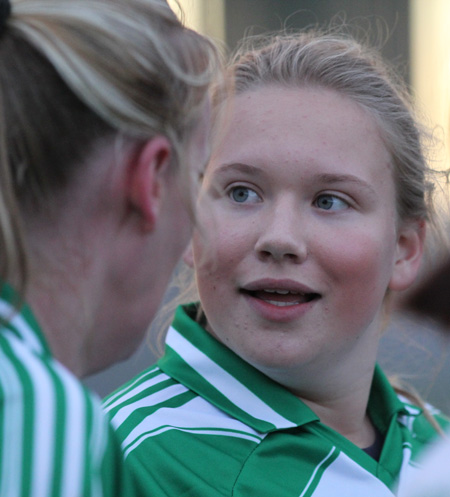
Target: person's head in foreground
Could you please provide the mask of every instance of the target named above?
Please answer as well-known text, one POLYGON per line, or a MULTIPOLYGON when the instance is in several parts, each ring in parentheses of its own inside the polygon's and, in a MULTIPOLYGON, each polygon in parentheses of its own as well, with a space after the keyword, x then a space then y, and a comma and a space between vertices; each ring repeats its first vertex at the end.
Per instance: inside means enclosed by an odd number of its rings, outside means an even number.
POLYGON ((0 40, 0 210, 1 280, 13 286, 31 306, 46 335, 54 355, 80 377, 125 358, 136 348, 156 311, 172 271, 191 234, 192 209, 189 204, 191 177, 208 159, 209 90, 218 66, 215 49, 206 39, 183 26, 164 0, 17 0, 10 5, 5 1, 0 40))

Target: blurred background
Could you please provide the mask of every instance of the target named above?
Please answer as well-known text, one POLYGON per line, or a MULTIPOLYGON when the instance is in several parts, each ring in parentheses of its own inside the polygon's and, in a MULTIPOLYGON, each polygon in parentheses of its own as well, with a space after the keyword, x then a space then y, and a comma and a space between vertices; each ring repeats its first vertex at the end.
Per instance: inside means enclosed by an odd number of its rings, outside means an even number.
MULTIPOLYGON (((369 39, 381 46, 384 57, 390 61, 408 84, 424 124, 433 129, 437 144, 430 159, 433 167, 442 171, 442 177, 448 181, 449 168, 447 155, 450 111, 450 0, 179 0, 187 25, 213 38, 228 51, 232 51, 243 36, 285 29, 295 29, 313 25, 346 24, 357 27, 360 34, 369 33, 369 39)), ((389 374, 398 375, 415 387, 425 399, 450 414, 450 339, 432 322, 419 320, 412 316, 400 314, 394 316, 382 340, 378 361, 389 374)), ((86 380, 87 384, 103 397, 157 360, 156 342, 167 322, 163 312, 162 317, 149 331, 148 337, 141 347, 130 359, 86 380)), ((172 289, 165 300, 170 300, 173 295, 172 289)), ((177 12, 176 4, 168 0, 177 12)))

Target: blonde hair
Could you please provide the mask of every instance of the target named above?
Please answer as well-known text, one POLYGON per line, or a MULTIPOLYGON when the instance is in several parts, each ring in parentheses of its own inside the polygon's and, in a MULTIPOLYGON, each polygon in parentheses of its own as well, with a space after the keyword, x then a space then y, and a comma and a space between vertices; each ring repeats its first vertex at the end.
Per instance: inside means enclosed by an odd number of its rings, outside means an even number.
POLYGON ((173 167, 187 174, 181 166, 183 151, 200 117, 208 91, 217 74, 220 65, 216 49, 210 41, 183 26, 164 0, 17 0, 12 2, 11 14, 5 21, 0 36, 0 243, 1 250, 0 275, 4 282, 15 278, 22 291, 27 278, 27 258, 21 216, 25 207, 35 210, 51 202, 52 195, 68 185, 98 141, 118 134, 137 142, 147 140, 158 133, 169 137, 174 152, 173 167))

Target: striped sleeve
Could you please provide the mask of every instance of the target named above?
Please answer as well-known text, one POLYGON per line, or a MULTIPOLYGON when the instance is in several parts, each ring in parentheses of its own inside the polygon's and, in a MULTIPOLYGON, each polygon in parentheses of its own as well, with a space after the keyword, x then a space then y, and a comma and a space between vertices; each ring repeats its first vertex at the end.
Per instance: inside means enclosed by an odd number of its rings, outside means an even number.
POLYGON ((105 488, 112 490, 115 485, 105 480, 118 477, 113 467, 106 473, 104 466, 105 459, 119 464, 116 456, 107 454, 107 450, 113 450, 110 446, 108 426, 98 401, 69 372, 53 360, 45 360, 27 349, 18 338, 1 336, 0 341, 0 394, 2 405, 0 412, 0 497, 101 497, 113 494, 105 492, 105 488))

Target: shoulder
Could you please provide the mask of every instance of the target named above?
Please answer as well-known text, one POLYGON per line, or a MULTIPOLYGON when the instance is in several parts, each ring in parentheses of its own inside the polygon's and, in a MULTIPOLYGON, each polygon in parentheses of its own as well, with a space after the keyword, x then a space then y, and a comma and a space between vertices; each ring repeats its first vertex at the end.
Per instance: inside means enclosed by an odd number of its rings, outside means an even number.
POLYGON ((0 341, 0 422, 5 429, 0 437, 0 481, 10 489, 9 495, 17 495, 14 480, 29 489, 28 493, 22 488, 23 495, 55 495, 91 495, 92 485, 103 485, 99 481, 106 454, 114 449, 107 420, 102 410, 100 402, 77 378, 50 356, 40 355, 31 350, 19 338, 1 336, 0 341), (1 454, 9 454, 3 458, 1 454))
POLYGON ((104 404, 121 444, 126 468, 131 473, 134 483, 146 494, 178 495, 187 493, 200 496, 211 495, 211 488, 218 495, 231 495, 233 484, 247 458, 264 436, 223 411, 198 392, 190 389, 162 371, 159 367, 154 367, 139 375, 107 398, 104 404))
POLYGON ((14 401, 16 405, 26 404, 35 408, 36 414, 42 408, 47 414, 52 411, 60 417, 67 418, 87 417, 91 418, 101 414, 99 399, 86 388, 76 377, 61 364, 50 356, 40 355, 31 350, 19 339, 13 336, 6 339, 2 336, 0 340, 0 384, 2 388, 1 392, 4 399, 14 401))
POLYGON ((155 366, 144 371, 104 399, 103 406, 116 430, 120 428, 124 424, 134 424, 138 423, 140 419, 153 413, 168 403, 173 404, 179 396, 189 392, 187 388, 166 374, 159 367, 155 366))

